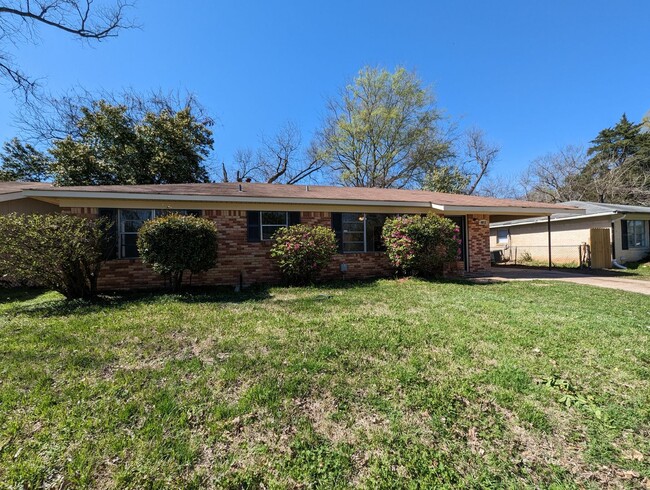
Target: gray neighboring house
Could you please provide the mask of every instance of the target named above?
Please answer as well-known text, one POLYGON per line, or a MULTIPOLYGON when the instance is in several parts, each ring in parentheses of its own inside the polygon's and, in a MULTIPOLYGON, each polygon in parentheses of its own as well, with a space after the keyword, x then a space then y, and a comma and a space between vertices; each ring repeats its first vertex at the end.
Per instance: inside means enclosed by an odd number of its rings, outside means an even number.
MULTIPOLYGON (((561 204, 583 208, 586 214, 551 214, 551 232, 553 263, 576 262, 578 258, 578 246, 582 243, 590 243, 590 228, 608 228, 610 232, 612 258, 621 263, 638 261, 650 255, 650 207, 575 201, 570 201, 561 204)), ((513 262, 515 249, 520 257, 525 253, 530 255, 533 260, 548 261, 548 249, 547 218, 528 218, 490 224, 490 251, 499 251, 507 259, 513 262)))

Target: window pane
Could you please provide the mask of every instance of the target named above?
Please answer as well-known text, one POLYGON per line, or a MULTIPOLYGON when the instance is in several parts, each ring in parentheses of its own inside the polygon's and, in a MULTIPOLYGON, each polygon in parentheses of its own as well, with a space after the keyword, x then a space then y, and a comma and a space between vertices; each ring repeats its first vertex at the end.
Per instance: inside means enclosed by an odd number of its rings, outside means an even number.
POLYGON ((629 220, 628 223, 628 243, 630 247, 639 248, 647 246, 646 242, 645 227, 645 221, 637 220, 629 220))
POLYGON ((347 223, 343 223, 343 231, 346 232, 358 232, 362 233, 364 228, 364 223, 362 222, 357 221, 355 222, 347 223))
POLYGON ((271 226, 267 225, 263 225, 262 228, 262 238, 263 240, 267 240, 271 239, 273 235, 277 230, 285 227, 284 225, 276 226, 278 225, 273 225, 271 226))
POLYGON ((359 242, 363 243, 364 239, 363 232, 350 232, 344 231, 343 236, 343 241, 346 242, 359 242))
POLYGON ((343 245, 343 251, 346 252, 364 252, 364 245, 362 241, 361 243, 355 242, 344 242, 343 245))
POLYGON ((271 211, 269 212, 261 212, 261 220, 263 225, 278 225, 287 226, 287 212, 271 211))
POLYGON ((134 258, 139 256, 136 243, 137 241, 137 234, 122 234, 122 257, 127 258, 134 258))
POLYGON ((366 233, 367 251, 381 251, 385 250, 382 237, 382 230, 384 223, 388 216, 385 214, 366 214, 366 233))
POLYGON ((123 224, 124 230, 122 231, 127 232, 138 232, 144 221, 124 221, 123 224))
POLYGON ((131 220, 142 221, 146 220, 151 219, 152 215, 152 210, 132 210, 126 209, 121 211, 121 220, 131 220))

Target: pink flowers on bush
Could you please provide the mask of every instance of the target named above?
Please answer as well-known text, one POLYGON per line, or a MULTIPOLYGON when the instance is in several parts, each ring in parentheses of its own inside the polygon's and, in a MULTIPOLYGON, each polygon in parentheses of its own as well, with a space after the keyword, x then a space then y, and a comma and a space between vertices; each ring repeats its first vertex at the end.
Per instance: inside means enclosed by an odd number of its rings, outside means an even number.
POLYGON ((405 274, 415 274, 429 276, 441 274, 444 265, 460 259, 462 242, 459 227, 450 220, 434 214, 423 216, 415 215, 387 219, 384 225, 382 234, 388 257, 397 270, 405 274))
POLYGON ((331 260, 337 250, 336 238, 334 232, 329 228, 318 226, 313 227, 299 224, 278 230, 273 237, 274 243, 271 249, 271 255, 278 265, 283 276, 292 284, 305 284, 311 282, 331 260))

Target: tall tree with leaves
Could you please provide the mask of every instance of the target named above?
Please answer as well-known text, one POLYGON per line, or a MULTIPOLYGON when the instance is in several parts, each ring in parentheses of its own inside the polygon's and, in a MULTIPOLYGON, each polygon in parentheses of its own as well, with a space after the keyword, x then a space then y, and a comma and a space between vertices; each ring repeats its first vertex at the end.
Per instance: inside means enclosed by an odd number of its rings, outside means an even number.
POLYGON ((399 67, 393 72, 378 68, 365 67, 358 74, 352 83, 345 87, 339 98, 330 100, 328 107, 329 114, 324 126, 320 132, 315 146, 331 171, 336 182, 348 186, 396 188, 420 187, 429 171, 450 155, 450 141, 444 137, 442 126, 442 114, 435 106, 433 93, 426 88, 415 74, 399 67))
POLYGON ((579 178, 587 189, 589 199, 600 202, 646 203, 650 192, 650 133, 644 130, 644 123, 632 123, 624 113, 618 123, 613 127, 602 130, 592 142, 592 146, 588 149, 587 153, 591 158, 580 173, 579 178))
POLYGON ((34 148, 32 145, 21 142, 17 137, 4 143, 0 155, 0 181, 9 181, 40 182, 46 180, 49 176, 51 160, 47 155, 34 148))
POLYGON ((213 145, 212 131, 208 128, 212 121, 199 121, 188 106, 175 112, 166 108, 158 112, 146 111, 141 118, 135 118, 129 111, 127 105, 114 105, 100 99, 89 106, 81 108, 81 115, 75 125, 75 132, 55 141, 50 151, 54 159, 51 168, 55 183, 61 185, 146 184, 208 182, 208 171, 203 163, 213 145))

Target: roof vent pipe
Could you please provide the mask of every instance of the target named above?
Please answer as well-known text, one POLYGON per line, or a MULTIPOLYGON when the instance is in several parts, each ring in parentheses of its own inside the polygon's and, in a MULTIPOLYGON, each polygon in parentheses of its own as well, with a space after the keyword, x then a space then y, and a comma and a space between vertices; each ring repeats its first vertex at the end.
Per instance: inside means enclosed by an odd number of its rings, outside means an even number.
POLYGON ((239 185, 239 192, 243 192, 243 189, 241 183, 239 185))
POLYGON ((309 191, 309 185, 306 185, 305 188, 306 191, 309 191))

